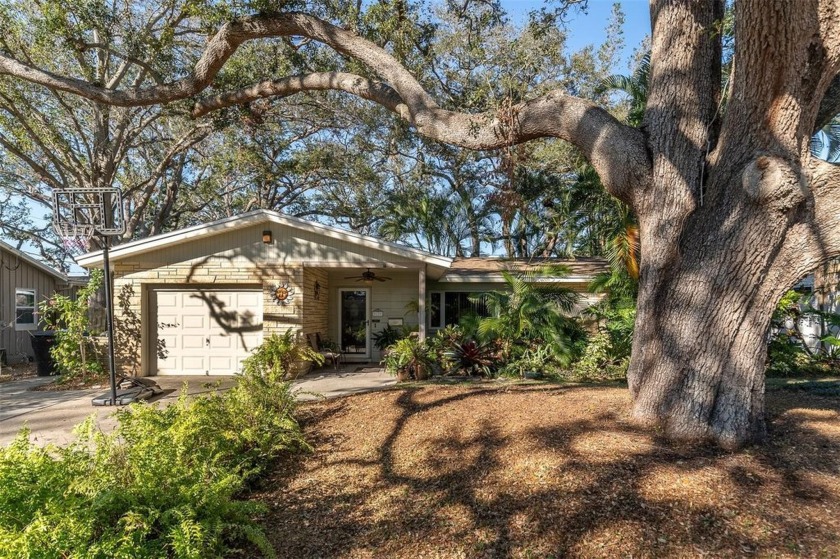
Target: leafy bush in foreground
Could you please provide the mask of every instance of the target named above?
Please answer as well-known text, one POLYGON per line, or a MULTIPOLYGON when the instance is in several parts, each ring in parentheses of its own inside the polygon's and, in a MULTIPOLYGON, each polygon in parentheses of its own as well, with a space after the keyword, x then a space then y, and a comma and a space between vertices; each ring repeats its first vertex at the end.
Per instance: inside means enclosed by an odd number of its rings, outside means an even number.
POLYGON ((253 518, 263 510, 258 503, 236 500, 248 482, 261 472, 266 463, 285 451, 306 447, 299 427, 293 416, 294 398, 288 385, 270 377, 247 375, 230 391, 193 399, 184 396, 165 409, 140 403, 118 413, 118 426, 111 435, 96 431, 92 418, 78 427, 79 439, 66 448, 33 446, 25 430, 10 446, 0 449, 0 557, 156 557, 201 558, 220 556, 236 541, 249 540, 267 555, 274 554, 253 518))
POLYGON ((63 382, 80 376, 84 379, 88 374, 101 375, 105 372, 97 354, 97 347, 95 343, 97 332, 92 330, 89 309, 90 300, 102 286, 103 275, 101 270, 92 270, 88 284, 77 293, 75 298, 57 294, 42 302, 39 307, 43 329, 55 331, 55 343, 49 351, 62 377, 63 382))

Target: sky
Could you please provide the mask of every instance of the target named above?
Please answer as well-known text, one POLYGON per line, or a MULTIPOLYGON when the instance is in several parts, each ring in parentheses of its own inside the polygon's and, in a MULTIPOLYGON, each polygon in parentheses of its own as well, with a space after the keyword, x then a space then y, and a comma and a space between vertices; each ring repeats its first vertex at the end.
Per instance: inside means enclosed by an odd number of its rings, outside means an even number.
MULTIPOLYGON (((577 13, 569 22, 569 47, 573 52, 591 44, 600 45, 605 38, 605 29, 608 24, 613 4, 620 3, 625 14, 624 34, 625 47, 620 64, 612 70, 619 74, 629 74, 632 70, 629 65, 633 52, 650 32, 649 0, 588 0, 587 14, 577 13)), ((538 9, 544 5, 544 0, 502 0, 502 5, 509 13, 514 23, 523 23, 527 17, 528 12, 538 9)))

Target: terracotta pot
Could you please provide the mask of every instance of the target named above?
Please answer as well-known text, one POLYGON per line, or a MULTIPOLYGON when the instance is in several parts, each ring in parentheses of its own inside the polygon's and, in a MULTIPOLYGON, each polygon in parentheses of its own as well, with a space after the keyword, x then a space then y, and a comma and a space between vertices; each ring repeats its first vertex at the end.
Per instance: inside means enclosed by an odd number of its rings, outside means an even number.
POLYGON ((309 361, 296 361, 292 366, 291 371, 286 375, 286 379, 293 380, 303 376, 307 374, 311 371, 313 367, 313 363, 309 361))
POLYGON ((420 381, 428 379, 429 375, 428 371, 424 365, 418 365, 415 369, 415 376, 416 380, 420 381))
POLYGON ((406 370, 398 370, 396 374, 396 379, 397 377, 398 382, 405 382, 409 380, 410 380, 410 375, 408 371, 406 370))

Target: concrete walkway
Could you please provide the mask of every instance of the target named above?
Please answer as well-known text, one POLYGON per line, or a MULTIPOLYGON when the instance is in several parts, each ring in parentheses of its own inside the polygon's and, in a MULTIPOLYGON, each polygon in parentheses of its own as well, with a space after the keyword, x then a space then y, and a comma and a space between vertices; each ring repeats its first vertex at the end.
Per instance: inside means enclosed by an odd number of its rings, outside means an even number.
MULTIPOLYGON (((107 388, 69 391, 32 391, 34 387, 54 380, 48 377, 34 377, 0 384, 0 445, 7 445, 25 425, 31 430, 31 440, 41 445, 52 444, 65 445, 73 441, 72 428, 94 413, 100 428, 106 431, 112 429, 117 422, 112 416, 115 410, 111 407, 96 407, 91 405, 92 397, 107 392, 107 388)), ((303 401, 342 396, 382 389, 395 385, 397 381, 377 365, 352 364, 341 366, 337 371, 326 366, 292 382, 299 400, 303 401)), ((232 376, 219 377, 165 376, 154 379, 165 392, 153 400, 166 405, 177 399, 184 384, 191 395, 210 392, 214 383, 219 382, 219 390, 229 389, 237 380, 232 376)))

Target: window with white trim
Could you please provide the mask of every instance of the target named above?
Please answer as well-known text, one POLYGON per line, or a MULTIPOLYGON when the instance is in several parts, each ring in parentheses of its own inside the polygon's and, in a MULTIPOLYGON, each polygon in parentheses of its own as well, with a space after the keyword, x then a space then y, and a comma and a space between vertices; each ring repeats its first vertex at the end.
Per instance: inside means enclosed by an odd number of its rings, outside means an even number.
POLYGON ((22 331, 37 329, 36 308, 36 291, 33 289, 17 288, 15 292, 15 330, 22 331))

